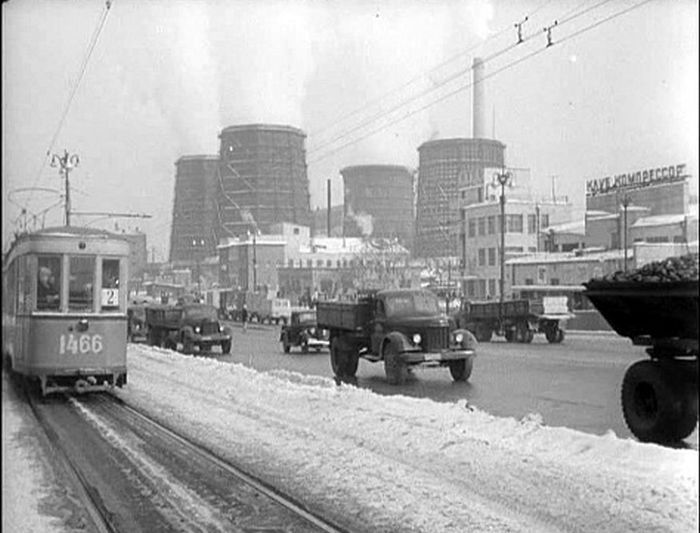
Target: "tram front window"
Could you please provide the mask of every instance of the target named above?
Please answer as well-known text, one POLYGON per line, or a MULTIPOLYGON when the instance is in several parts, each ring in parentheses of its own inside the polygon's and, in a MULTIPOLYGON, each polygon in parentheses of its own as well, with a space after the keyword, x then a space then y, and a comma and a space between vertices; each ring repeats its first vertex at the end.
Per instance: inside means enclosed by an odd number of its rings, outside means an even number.
POLYGON ((70 257, 69 278, 69 310, 74 311, 88 311, 92 310, 93 304, 93 293, 95 269, 95 258, 86 256, 70 257))
POLYGON ((37 297, 37 303, 36 308, 39 310, 58 310, 60 303, 60 285, 58 281, 61 279, 61 258, 58 256, 40 256, 38 260, 37 297))

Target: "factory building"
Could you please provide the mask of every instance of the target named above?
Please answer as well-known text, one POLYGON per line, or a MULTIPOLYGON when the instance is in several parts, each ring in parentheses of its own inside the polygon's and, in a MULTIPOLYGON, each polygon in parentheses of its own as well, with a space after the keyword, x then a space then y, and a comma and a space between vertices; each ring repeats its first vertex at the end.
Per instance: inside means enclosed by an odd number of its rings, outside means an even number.
POLYGON ((170 245, 170 262, 193 263, 197 258, 214 254, 218 243, 217 222, 217 208, 216 201, 218 186, 218 176, 219 158, 215 155, 194 155, 180 157, 175 164, 176 170, 170 245))
POLYGON ((414 235, 414 192, 413 175, 410 169, 402 166, 390 165, 359 165, 344 168, 340 171, 344 182, 344 229, 343 234, 347 237, 368 237, 396 239, 410 250, 414 235))
POLYGON ((287 222, 309 226, 312 221, 308 178, 304 144, 306 135, 300 129, 281 125, 253 124, 226 127, 220 134, 219 189, 217 197, 219 238, 238 237, 253 231, 268 232, 273 223, 287 222))
POLYGON ((467 202, 476 203, 483 201, 483 197, 459 198, 463 189, 472 187, 476 191, 484 191, 484 183, 491 180, 492 170, 504 168, 505 162, 505 145, 496 140, 486 138, 483 63, 478 57, 473 64, 474 87, 473 98, 473 138, 460 138, 433 140, 424 143, 418 148, 419 156, 414 254, 419 257, 446 257, 459 255, 459 238, 460 210, 467 202))

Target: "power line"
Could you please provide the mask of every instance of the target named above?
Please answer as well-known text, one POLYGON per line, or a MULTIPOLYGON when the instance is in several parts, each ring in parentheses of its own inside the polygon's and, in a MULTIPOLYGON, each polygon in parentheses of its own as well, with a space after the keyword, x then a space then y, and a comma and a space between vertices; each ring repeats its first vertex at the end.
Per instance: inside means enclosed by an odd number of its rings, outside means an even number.
MULTIPOLYGON (((310 132, 310 135, 318 136, 331 129, 338 124, 343 122, 369 108, 373 105, 398 92, 418 81, 430 76, 441 68, 460 58, 464 57, 477 48, 498 37, 511 29, 510 23, 494 34, 465 50, 461 51, 427 71, 416 76, 397 88, 388 91, 344 115, 339 116, 334 120, 318 130, 310 132)), ((526 21, 529 16, 533 16, 544 7, 553 1, 551 0, 546 0, 525 18, 526 21)))
MULTIPOLYGON (((408 104, 439 89, 470 71, 472 67, 466 67, 448 77, 438 84, 423 90, 419 93, 401 101, 387 110, 380 111, 345 131, 337 135, 330 140, 322 143, 314 148, 309 149, 308 153, 311 154, 317 153, 334 144, 338 141, 388 115, 408 104)), ((523 38, 520 33, 520 28, 518 28, 518 40, 514 43, 482 59, 482 63, 485 64, 508 52, 519 45, 524 43, 539 35, 539 30, 531 32, 529 35, 523 38)), ((611 1, 612 0, 603 0, 597 4, 567 18, 560 23, 562 25, 579 17, 593 9, 611 1)), ((551 29, 558 24, 556 20, 554 24, 548 28, 548 39, 551 44, 551 29)), ((527 16, 520 25, 528 19, 527 16)), ((579 7, 584 4, 579 4, 579 7)))
MULTIPOLYGON (((355 144, 376 133, 419 112, 460 92, 473 86, 474 82, 470 82, 434 100, 423 106, 385 124, 372 130, 366 134, 348 142, 310 161, 309 165, 326 158, 340 150, 348 146, 355 144)), ((643 1, 613 14, 585 27, 559 39, 557 42, 553 42, 552 45, 559 44, 597 27, 602 24, 640 7, 652 0, 643 0, 643 1)), ((549 46, 534 51, 482 77, 481 82, 515 66, 547 50, 549 46)), ((603 3, 611 0, 606 0, 603 3)))
MULTIPOLYGON (((104 26, 112 4, 114 0, 106 0, 105 4, 105 8, 91 37, 86 54, 80 68, 78 77, 72 89, 68 100, 53 136, 51 140, 39 170, 33 182, 33 187, 37 184, 45 167, 55 143, 59 135, 82 80, 86 72, 88 64, 104 26)), ((31 193, 26 205, 31 202, 33 196, 31 193)))

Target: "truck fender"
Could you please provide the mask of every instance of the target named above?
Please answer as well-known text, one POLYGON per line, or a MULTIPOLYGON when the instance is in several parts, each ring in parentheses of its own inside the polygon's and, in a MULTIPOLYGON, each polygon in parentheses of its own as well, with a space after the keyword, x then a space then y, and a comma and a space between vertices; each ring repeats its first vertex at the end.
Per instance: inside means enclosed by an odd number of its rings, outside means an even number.
POLYGON ((222 333, 225 335, 232 336, 232 329, 228 326, 224 326, 222 329, 222 333))
POLYGON ((413 350, 413 347, 410 342, 408 338, 403 334, 399 332, 392 332, 387 335, 382 339, 381 347, 382 357, 385 347, 390 344, 394 344, 397 348, 400 353, 413 350))
POLYGON ((192 339, 194 336, 194 331, 192 327, 190 326, 186 326, 181 329, 181 333, 180 337, 184 340, 185 338, 192 339))
POLYGON ((465 329, 457 329, 452 332, 452 338, 454 339, 458 334, 462 334, 462 338, 461 345, 462 349, 474 350, 475 352, 478 345, 476 338, 469 330, 465 329))

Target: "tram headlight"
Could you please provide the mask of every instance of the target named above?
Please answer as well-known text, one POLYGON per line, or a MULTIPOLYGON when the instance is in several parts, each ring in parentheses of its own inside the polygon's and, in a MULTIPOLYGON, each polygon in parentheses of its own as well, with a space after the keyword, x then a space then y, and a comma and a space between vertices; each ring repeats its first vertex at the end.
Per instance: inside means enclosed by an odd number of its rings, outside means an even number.
POLYGON ((420 334, 416 333, 417 334, 414 334, 412 338, 413 342, 415 345, 419 345, 422 339, 422 338, 420 334))

